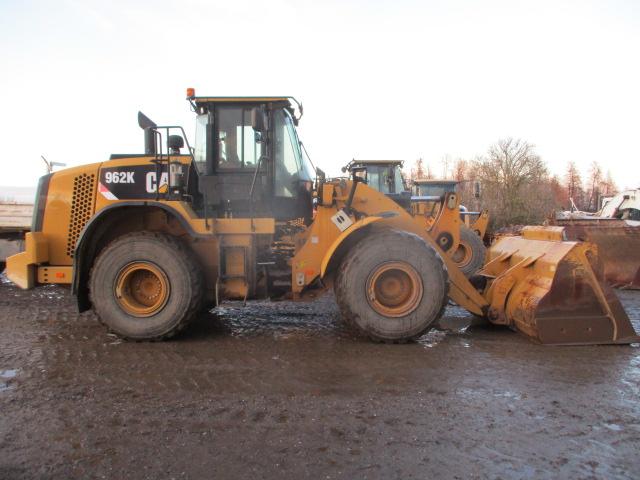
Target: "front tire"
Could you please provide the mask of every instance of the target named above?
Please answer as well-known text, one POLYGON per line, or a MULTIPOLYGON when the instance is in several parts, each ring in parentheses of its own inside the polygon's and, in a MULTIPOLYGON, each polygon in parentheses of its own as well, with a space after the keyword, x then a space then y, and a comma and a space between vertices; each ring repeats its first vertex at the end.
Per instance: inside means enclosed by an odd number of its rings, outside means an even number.
POLYGON ((448 285, 448 275, 441 259, 434 249, 418 236, 412 233, 390 230, 371 233, 348 251, 339 268, 334 288, 336 299, 345 321, 358 332, 376 341, 392 343, 401 343, 421 337, 441 316, 447 301, 448 285))
POLYGON ((160 340, 174 336, 189 323, 202 307, 204 289, 202 273, 192 252, 176 238, 165 234, 153 232, 137 232, 122 236, 111 243, 100 253, 93 266, 90 278, 90 296, 94 309, 101 321, 115 333, 124 338, 134 340, 160 340))
POLYGON ((471 229, 465 226, 460 226, 460 240, 458 248, 453 254, 451 258, 465 276, 469 278, 476 274, 483 266, 486 254, 486 248, 483 243, 481 237, 471 229))

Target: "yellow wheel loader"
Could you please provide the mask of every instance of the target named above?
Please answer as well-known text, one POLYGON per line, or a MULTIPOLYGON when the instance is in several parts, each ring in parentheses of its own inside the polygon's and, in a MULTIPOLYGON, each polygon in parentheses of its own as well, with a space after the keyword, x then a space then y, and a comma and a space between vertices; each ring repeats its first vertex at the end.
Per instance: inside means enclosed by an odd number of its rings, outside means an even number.
MULTIPOLYGON (((442 234, 433 238, 397 203, 354 177, 327 181, 319 169, 314 172, 302 153, 296 130, 303 109, 292 97, 196 97, 192 90, 186 95, 196 117, 195 143, 191 147, 181 127, 159 126, 140 113, 138 120, 144 132, 144 154, 115 154, 107 161, 70 168, 42 177, 38 185, 32 231, 25 236, 25 251, 7 259, 7 276, 23 289, 50 283, 70 284, 80 310, 94 309, 101 321, 120 336, 138 341, 169 338, 181 330, 201 311, 225 299, 244 299, 287 296, 296 300, 309 298, 332 285, 344 319, 360 332, 377 341, 404 342, 424 334, 441 315, 448 298, 473 313, 517 329, 544 343, 624 343, 638 340, 620 303, 600 280, 596 253, 584 244, 534 237, 541 232, 530 232, 533 237, 503 239, 488 251, 489 261, 480 272, 485 284, 472 286, 444 249, 457 229, 444 218, 439 222, 442 234)), ((459 219, 457 194, 449 192, 440 214, 459 219)))
POLYGON ((486 248, 482 240, 485 234, 488 223, 488 211, 470 212, 460 205, 458 215, 462 221, 448 214, 440 215, 448 193, 456 192, 458 182, 453 180, 416 180, 410 189, 402 174, 403 160, 353 160, 341 170, 358 176, 372 188, 383 193, 413 214, 414 218, 435 240, 440 242, 440 246, 449 255, 460 270, 468 277, 475 275, 483 266, 486 254, 486 248), (439 223, 445 219, 449 222, 444 228, 439 223), (472 223, 471 217, 476 217, 472 223), (458 228, 451 224, 457 224, 458 228))

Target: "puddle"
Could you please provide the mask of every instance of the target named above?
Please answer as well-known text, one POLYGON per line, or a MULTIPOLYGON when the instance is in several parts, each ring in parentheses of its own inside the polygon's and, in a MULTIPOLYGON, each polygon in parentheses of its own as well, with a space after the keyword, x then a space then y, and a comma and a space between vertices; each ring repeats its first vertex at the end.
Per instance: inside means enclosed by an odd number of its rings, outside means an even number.
POLYGON ((624 428, 620 425, 613 423, 605 423, 604 426, 608 429, 614 431, 622 431, 623 429, 624 428))
POLYGON ((417 343, 421 345, 426 348, 432 348, 436 346, 444 340, 447 336, 447 332, 439 330, 431 330, 417 340, 417 343))
MULTIPOLYGON (((236 337, 250 337, 267 335, 279 340, 286 340, 295 337, 333 336, 339 338, 353 336, 343 322, 337 307, 332 297, 328 295, 308 303, 299 303, 271 301, 252 301, 243 306, 242 302, 227 301, 210 312, 216 316, 226 334, 236 337)), ((476 318, 458 306, 448 305, 438 327, 428 332, 417 341, 425 348, 433 348, 443 341, 448 335, 466 336, 467 328, 475 325, 476 318)), ((471 341, 463 341, 462 347, 472 347, 471 341)))
POLYGON ((295 336, 311 337, 317 335, 327 335, 341 337, 347 333, 344 325, 340 320, 335 303, 328 299, 320 299, 315 302, 294 304, 290 302, 264 301, 256 301, 248 302, 246 306, 242 306, 242 302, 227 302, 210 312, 217 316, 227 333, 235 337, 250 337, 264 335, 271 336, 276 339, 286 340, 295 336))
POLYGON ((630 359, 629 364, 625 370, 623 375, 620 380, 623 385, 630 390, 633 396, 632 401, 635 402, 638 395, 640 395, 640 359, 637 355, 630 359))
POLYGON ((500 392, 495 392, 492 394, 496 397, 499 397, 511 399, 516 400, 521 400, 522 396, 518 393, 509 391, 498 391, 500 392))
POLYGON ((5 370, 0 370, 0 392, 6 391, 14 388, 12 384, 8 381, 16 377, 18 372, 18 369, 9 369, 5 370))
POLYGON ((456 305, 449 304, 442 318, 439 319, 436 326, 426 334, 418 340, 418 343, 427 348, 433 348, 444 340, 449 334, 455 337, 462 338, 461 345, 466 348, 471 347, 471 342, 463 338, 468 335, 467 328, 477 325, 477 321, 475 317, 460 307, 456 305))

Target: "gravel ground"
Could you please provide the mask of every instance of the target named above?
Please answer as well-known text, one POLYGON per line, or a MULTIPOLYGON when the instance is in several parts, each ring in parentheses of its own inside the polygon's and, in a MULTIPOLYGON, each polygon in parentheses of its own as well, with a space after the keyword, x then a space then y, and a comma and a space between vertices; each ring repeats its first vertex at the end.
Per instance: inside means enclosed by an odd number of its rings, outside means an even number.
MULTIPOLYGON (((177 339, 161 343, 128 343, 108 334, 91 313, 77 315, 69 291, 56 285, 21 292, 0 276, 0 479, 139 478, 293 478, 372 478, 638 478, 640 467, 640 346, 541 347, 506 329, 484 327, 432 332, 410 345, 379 345, 355 338, 343 328, 331 295, 312 303, 255 302, 244 308, 233 302, 202 318, 177 339)), ((620 296, 638 331, 640 324, 640 292, 619 291, 620 296)), ((470 318, 456 307, 448 308, 445 321, 452 325, 464 325, 470 318)))

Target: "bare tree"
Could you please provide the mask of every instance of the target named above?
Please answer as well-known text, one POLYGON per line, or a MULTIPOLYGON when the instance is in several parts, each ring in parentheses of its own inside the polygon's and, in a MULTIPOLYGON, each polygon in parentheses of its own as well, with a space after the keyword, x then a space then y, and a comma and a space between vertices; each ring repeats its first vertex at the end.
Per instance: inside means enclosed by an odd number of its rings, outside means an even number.
POLYGON ((414 175, 417 179, 425 177, 424 176, 424 163, 422 158, 420 158, 416 161, 415 166, 414 175))
POLYGON ((565 176, 565 184, 567 195, 567 202, 569 209, 571 206, 572 201, 578 209, 583 209, 584 207, 583 203, 584 193, 582 186, 582 179, 574 161, 570 161, 567 166, 567 170, 565 176))
POLYGON ((565 207, 567 199, 567 195, 565 187, 562 184, 558 176, 554 175, 549 179, 549 183, 552 193, 553 197, 553 201, 556 207, 560 206, 563 210, 568 208, 565 207))
POLYGON ((612 195, 616 193, 618 189, 616 185, 611 176, 611 173, 608 169, 605 179, 601 183, 600 189, 602 195, 612 195))
POLYGON ((469 161, 462 159, 458 159, 454 162, 453 169, 453 179, 459 182, 461 182, 467 179, 469 168, 469 161))
POLYGON ((489 208, 497 225, 530 223, 543 220, 552 201, 553 196, 548 184, 548 172, 545 164, 535 152, 534 145, 520 139, 507 138, 500 140, 489 148, 487 157, 475 161, 475 168, 479 179, 483 186, 483 204, 489 208))
POLYGON ((603 180, 603 174, 602 169, 598 162, 593 161, 590 167, 589 174, 586 187, 587 197, 586 205, 585 206, 588 211, 596 211, 598 208, 598 203, 600 195, 600 191, 603 180))
POLYGON ((451 178, 451 165, 453 164, 453 160, 451 156, 452 155, 446 154, 442 157, 441 161, 442 167, 443 168, 442 173, 442 179, 446 179, 451 178))
POLYGON ((430 166, 424 162, 423 158, 419 158, 414 164, 410 171, 408 177, 411 181, 425 179, 429 179, 433 178, 430 166))

